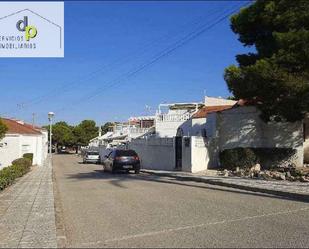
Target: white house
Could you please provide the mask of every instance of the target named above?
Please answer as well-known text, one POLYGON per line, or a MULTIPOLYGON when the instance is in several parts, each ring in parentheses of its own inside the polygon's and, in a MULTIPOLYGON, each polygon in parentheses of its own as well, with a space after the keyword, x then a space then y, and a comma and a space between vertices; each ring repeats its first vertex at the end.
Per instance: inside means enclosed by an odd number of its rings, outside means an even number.
POLYGON ((48 142, 48 134, 47 130, 27 124, 22 121, 2 118, 3 123, 7 126, 8 130, 4 138, 0 142, 0 168, 2 168, 10 165, 13 160, 20 158, 26 153, 33 153, 33 164, 41 166, 47 158, 48 142))
POLYGON ((238 101, 224 99, 217 97, 210 97, 206 96, 203 103, 180 103, 164 104, 160 104, 156 116, 156 121, 155 125, 156 133, 157 137, 169 137, 196 136, 202 136, 203 131, 205 128, 206 121, 205 112, 220 110, 224 109, 229 108, 234 105, 238 101), (168 111, 163 113, 162 107, 167 107, 168 111))
POLYGON ((286 123, 263 122, 260 118, 260 112, 256 107, 245 105, 243 101, 233 101, 206 97, 204 106, 197 111, 193 109, 193 105, 189 110, 190 104, 182 105, 182 111, 179 104, 167 105, 172 108, 165 114, 157 112, 156 127, 156 132, 157 136, 134 140, 129 145, 130 148, 135 150, 139 153, 143 168, 166 170, 179 170, 193 172, 202 171, 211 168, 215 168, 220 165, 219 158, 219 153, 224 150, 238 147, 257 148, 293 148, 297 153, 291 157, 288 163, 293 163, 299 167, 303 166, 304 154, 304 147, 308 149, 309 139, 308 129, 304 129, 309 125, 308 117, 305 121, 303 129, 303 122, 286 123), (185 112, 183 108, 187 108, 185 112))
POLYGON ((155 125, 155 136, 150 136, 140 139, 134 139, 129 144, 129 148, 136 150, 141 159, 142 168, 152 169, 169 170, 174 170, 174 169, 191 172, 196 172, 206 170, 209 163, 206 134, 214 130, 215 126, 211 119, 206 118, 206 114, 208 113, 231 108, 237 101, 227 100, 220 98, 205 97, 204 103, 182 103, 160 104, 156 114, 155 125), (165 107, 167 111, 161 110, 165 107))
POLYGON ((228 149, 240 147, 247 148, 290 148, 295 150, 296 154, 291 157, 289 163, 293 163, 298 167, 303 166, 304 154, 304 136, 303 125, 301 121, 292 123, 288 122, 264 122, 260 117, 260 111, 255 106, 243 104, 243 100, 239 102, 231 108, 210 113, 207 115, 207 119, 213 121, 206 126, 208 130, 207 135, 208 145, 207 143, 208 154, 210 158, 209 167, 217 167, 219 164, 219 152, 228 149))

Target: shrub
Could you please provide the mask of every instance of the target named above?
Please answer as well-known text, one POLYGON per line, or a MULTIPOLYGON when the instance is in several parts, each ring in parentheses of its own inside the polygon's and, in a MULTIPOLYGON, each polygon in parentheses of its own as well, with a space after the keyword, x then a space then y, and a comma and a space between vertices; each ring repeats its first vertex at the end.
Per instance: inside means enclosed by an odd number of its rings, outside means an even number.
POLYGON ((27 158, 31 160, 31 165, 33 162, 33 153, 25 153, 23 156, 23 158, 27 158))
POLYGON ((20 177, 25 174, 30 170, 31 164, 31 160, 27 158, 20 158, 18 159, 17 159, 12 162, 12 166, 6 167, 1 170, 0 171, 0 190, 2 190, 13 183, 16 178, 20 177))
POLYGON ((219 156, 220 158, 221 167, 228 169, 233 170, 237 167, 244 169, 250 168, 251 167, 257 163, 257 158, 255 154, 251 148, 235 148, 231 149, 227 149, 221 152, 219 156))
POLYGON ((279 167, 285 165, 291 165, 291 159, 296 155, 296 150, 291 148, 234 148, 232 149, 228 149, 221 151, 219 156, 222 169, 223 168, 233 170, 237 167, 244 169, 248 169, 257 163, 261 163, 262 169, 270 169, 279 167))
POLYGON ((270 169, 279 168, 283 166, 293 166, 292 160, 295 156, 296 154, 296 150, 291 148, 253 148, 254 151, 257 156, 258 160, 262 167, 262 169, 270 169))

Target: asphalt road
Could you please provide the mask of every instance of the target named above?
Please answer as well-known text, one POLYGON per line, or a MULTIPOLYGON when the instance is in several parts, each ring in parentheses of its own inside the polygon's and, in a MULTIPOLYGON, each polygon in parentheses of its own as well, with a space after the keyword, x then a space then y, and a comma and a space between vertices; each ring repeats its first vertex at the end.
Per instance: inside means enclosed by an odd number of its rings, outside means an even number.
POLYGON ((121 173, 117 174, 104 173, 101 165, 80 164, 81 159, 74 155, 54 155, 53 164, 56 187, 57 208, 61 207, 62 211, 57 219, 65 226, 66 247, 309 247, 309 204, 280 198, 273 196, 227 188, 212 186, 202 183, 176 181, 165 177, 150 176, 145 174, 138 175, 121 173))

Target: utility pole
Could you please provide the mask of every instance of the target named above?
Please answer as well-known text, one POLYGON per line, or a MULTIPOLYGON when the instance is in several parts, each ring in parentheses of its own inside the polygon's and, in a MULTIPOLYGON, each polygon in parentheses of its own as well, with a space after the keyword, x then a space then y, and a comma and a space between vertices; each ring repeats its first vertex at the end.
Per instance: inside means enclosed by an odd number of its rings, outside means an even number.
POLYGON ((48 114, 48 118, 50 127, 49 142, 49 152, 51 158, 52 152, 52 120, 55 114, 53 112, 49 112, 48 114))
POLYGON ((36 114, 34 113, 32 113, 32 126, 34 129, 35 125, 35 118, 36 114))

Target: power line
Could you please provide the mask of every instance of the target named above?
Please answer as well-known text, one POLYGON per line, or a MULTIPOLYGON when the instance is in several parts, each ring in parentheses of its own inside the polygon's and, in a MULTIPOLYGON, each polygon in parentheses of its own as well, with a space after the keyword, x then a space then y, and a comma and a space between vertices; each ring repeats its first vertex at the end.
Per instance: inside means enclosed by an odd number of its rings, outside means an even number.
MULTIPOLYGON (((94 78, 99 74, 103 72, 108 71, 106 69, 118 66, 119 64, 123 64, 132 58, 131 54, 126 57, 122 57, 118 60, 117 60, 96 70, 84 76, 80 79, 75 80, 58 88, 56 88, 51 92, 36 98, 23 103, 22 107, 23 109, 29 106, 41 103, 45 101, 49 98, 60 95, 71 90, 72 87, 84 82, 86 80, 90 80, 94 78)), ((178 35, 183 32, 184 27, 198 24, 204 21, 203 19, 206 17, 208 18, 213 15, 219 12, 221 9, 217 10, 217 9, 208 14, 200 16, 192 21, 187 23, 181 27, 181 31, 178 35)), ((142 55, 146 52, 148 48, 152 48, 154 44, 155 44, 163 40, 169 39, 171 36, 175 35, 170 32, 168 33, 157 40, 158 41, 151 42, 142 49, 134 52, 138 56, 142 55)))
MULTIPOLYGON (((202 26, 198 28, 199 30, 191 32, 184 37, 168 48, 167 48, 162 51, 156 56, 148 62, 143 64, 137 68, 125 74, 124 79, 124 80, 132 77, 138 74, 154 64, 155 63, 161 59, 169 55, 179 48, 185 45, 192 40, 198 37, 216 25, 220 23, 232 14, 237 10, 239 9, 239 7, 236 9, 234 9, 226 14, 220 17, 212 23, 207 25, 207 24, 202 26)), ((109 88, 114 86, 118 86, 123 80, 119 79, 105 87, 96 89, 95 92, 92 93, 77 100, 77 103, 71 104, 76 106, 78 104, 85 103, 90 101, 94 98, 99 95, 105 90, 109 88)), ((57 112, 63 111, 64 110, 68 108, 68 106, 62 108, 57 110, 57 112)), ((247 3, 241 6, 242 8, 250 3, 247 3)))

